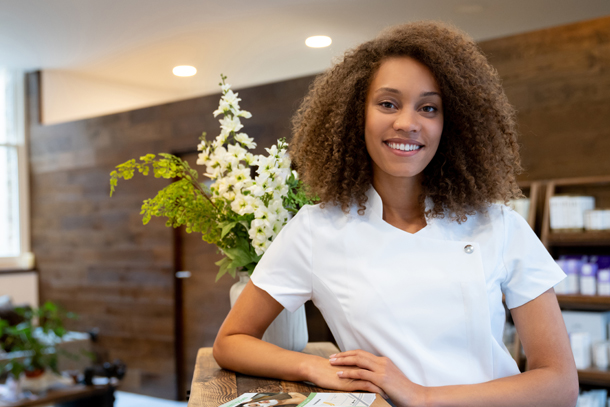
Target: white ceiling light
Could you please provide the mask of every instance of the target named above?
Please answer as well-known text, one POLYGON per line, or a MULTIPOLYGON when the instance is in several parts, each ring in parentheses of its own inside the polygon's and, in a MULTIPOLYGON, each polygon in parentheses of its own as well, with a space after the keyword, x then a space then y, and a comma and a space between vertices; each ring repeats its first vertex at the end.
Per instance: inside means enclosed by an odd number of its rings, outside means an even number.
POLYGON ((196 74, 197 71, 195 67, 191 66, 187 66, 186 65, 182 66, 177 66, 173 68, 173 74, 177 76, 184 77, 192 76, 196 74))
POLYGON ((320 48, 329 46, 332 42, 331 38, 327 36, 312 36, 308 38, 307 38, 305 42, 308 47, 316 48, 320 48))

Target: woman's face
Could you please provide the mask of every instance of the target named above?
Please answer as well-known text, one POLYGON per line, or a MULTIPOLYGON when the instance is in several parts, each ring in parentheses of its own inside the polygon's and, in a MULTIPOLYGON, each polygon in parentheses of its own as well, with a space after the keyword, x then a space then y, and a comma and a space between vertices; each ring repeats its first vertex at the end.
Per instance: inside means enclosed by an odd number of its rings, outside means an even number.
POLYGON ((443 116, 442 103, 439 86, 428 68, 411 57, 393 57, 382 62, 372 81, 367 95, 365 117, 365 141, 368 152, 372 160, 375 179, 390 177, 410 178, 419 176, 435 155, 439 144, 443 128, 443 116))
POLYGON ((261 400, 259 401, 246 404, 245 407, 266 407, 273 406, 277 404, 278 404, 278 400, 272 400, 274 399, 270 400, 261 400))

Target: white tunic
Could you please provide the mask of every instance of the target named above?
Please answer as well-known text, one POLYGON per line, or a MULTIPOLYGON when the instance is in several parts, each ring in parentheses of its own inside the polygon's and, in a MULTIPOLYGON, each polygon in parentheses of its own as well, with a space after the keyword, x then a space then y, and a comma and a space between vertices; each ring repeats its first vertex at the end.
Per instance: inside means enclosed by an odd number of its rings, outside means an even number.
POLYGON ((267 292, 292 313, 309 298, 320 309, 341 350, 361 349, 387 357, 413 382, 427 386, 479 383, 520 373, 502 341, 505 313, 502 303, 502 292, 509 308, 517 307, 535 298, 566 277, 523 218, 503 205, 492 205, 487 212, 470 217, 462 224, 446 219, 433 219, 420 231, 412 235, 383 221, 381 197, 371 187, 365 215, 359 216, 355 207, 348 215, 336 207, 306 206, 288 223, 265 254, 252 275, 253 283, 267 292))

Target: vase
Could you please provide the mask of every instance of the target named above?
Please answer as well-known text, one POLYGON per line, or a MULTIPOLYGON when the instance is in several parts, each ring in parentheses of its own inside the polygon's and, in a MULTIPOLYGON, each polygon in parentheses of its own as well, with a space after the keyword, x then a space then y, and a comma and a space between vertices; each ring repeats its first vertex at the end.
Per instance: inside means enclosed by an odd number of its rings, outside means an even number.
MULTIPOLYGON (((304 305, 292 313, 285 309, 280 313, 267 329, 263 335, 262 340, 276 345, 285 349, 301 352, 305 347, 308 341, 308 335, 305 310, 304 305)), ((245 271, 238 272, 239 280, 230 288, 230 297, 231 307, 233 307, 238 297, 246 286, 250 279, 249 273, 245 271)))

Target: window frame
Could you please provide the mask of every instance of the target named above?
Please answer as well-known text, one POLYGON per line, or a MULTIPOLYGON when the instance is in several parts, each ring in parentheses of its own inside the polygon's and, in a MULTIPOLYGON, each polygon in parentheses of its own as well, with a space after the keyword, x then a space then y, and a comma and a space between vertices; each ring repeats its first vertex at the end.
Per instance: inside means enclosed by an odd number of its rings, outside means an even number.
POLYGON ((9 93, 12 97, 6 103, 12 103, 14 115, 6 120, 13 120, 14 128, 16 133, 14 142, 9 141, 0 143, 0 146, 16 147, 17 151, 18 200, 19 216, 19 255, 9 257, 0 255, 0 272, 8 270, 34 270, 34 256, 31 250, 29 174, 28 149, 25 116, 25 73, 21 71, 14 71, 5 69, 4 73, 8 78, 6 86, 12 88, 9 93))

